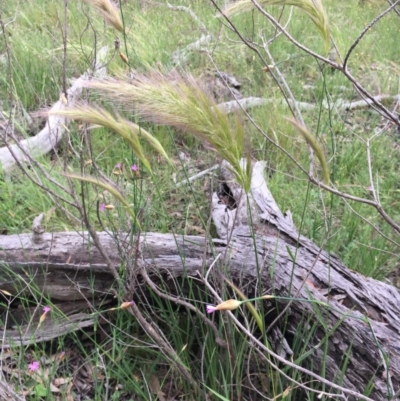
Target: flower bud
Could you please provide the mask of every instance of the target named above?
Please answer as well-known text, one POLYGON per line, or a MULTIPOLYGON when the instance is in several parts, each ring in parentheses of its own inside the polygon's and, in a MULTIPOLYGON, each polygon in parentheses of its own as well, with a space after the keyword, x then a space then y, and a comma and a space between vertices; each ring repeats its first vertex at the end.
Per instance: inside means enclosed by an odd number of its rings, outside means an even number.
POLYGON ((207 313, 212 313, 215 311, 234 310, 238 308, 242 303, 242 301, 234 300, 235 299, 231 299, 218 304, 217 306, 209 305, 206 306, 207 313))
POLYGON ((234 310, 238 308, 240 306, 242 302, 237 300, 231 299, 226 301, 225 301, 216 306, 216 310, 234 310))
POLYGON ((124 302, 120 305, 120 309, 125 309, 129 307, 134 304, 134 301, 130 301, 128 302, 124 302))

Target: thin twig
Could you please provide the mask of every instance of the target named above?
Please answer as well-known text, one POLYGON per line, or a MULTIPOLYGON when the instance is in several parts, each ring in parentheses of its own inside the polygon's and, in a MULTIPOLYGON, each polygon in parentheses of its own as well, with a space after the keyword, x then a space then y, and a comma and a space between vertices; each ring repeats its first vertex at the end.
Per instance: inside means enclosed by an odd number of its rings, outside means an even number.
MULTIPOLYGON (((283 88, 286 90, 287 96, 292 102, 293 105, 296 112, 297 119, 300 121, 301 125, 306 126, 301 112, 296 100, 285 78, 276 65, 275 61, 272 56, 267 46, 264 42, 264 50, 271 62, 275 67, 273 70, 273 73, 276 73, 281 83, 283 88)), ((307 143, 309 154, 309 170, 308 175, 313 176, 314 174, 314 152, 310 144, 307 143)))
POLYGON ((343 65, 343 69, 347 71, 347 64, 350 56, 352 52, 361 40, 366 33, 381 19, 393 9, 394 9, 396 5, 400 3, 400 0, 398 0, 394 3, 379 15, 367 25, 353 43, 350 47, 344 59, 343 65))
MULTIPOLYGON (((394 8, 395 13, 400 17, 400 11, 396 8, 394 8)), ((388 0, 386 1, 390 4, 394 4, 392 2, 392 0, 388 0)))
MULTIPOLYGON (((247 98, 229 101, 218 104, 218 107, 227 114, 232 113, 238 110, 248 109, 267 105, 271 103, 275 105, 279 103, 283 105, 287 104, 287 101, 278 102, 279 100, 272 98, 247 97, 247 98)), ((321 102, 322 107, 329 110, 335 108, 338 112, 356 110, 365 107, 371 106, 375 103, 369 99, 365 99, 357 101, 348 101, 338 98, 332 105, 325 100, 321 102)), ((293 102, 291 99, 288 99, 290 105, 295 105, 299 110, 308 111, 316 109, 317 105, 310 103, 298 101, 293 102)), ((400 101, 400 94, 395 95, 378 95, 373 97, 374 100, 379 102, 383 100, 392 101, 400 101)))
POLYGON ((202 171, 199 173, 192 176, 187 179, 176 184, 176 188, 180 187, 181 186, 186 185, 192 182, 197 179, 198 179, 220 167, 219 166, 218 164, 207 169, 202 171))
MULTIPOLYGON (((339 64, 313 51, 292 37, 289 33, 273 16, 266 12, 256 0, 251 0, 258 10, 263 15, 271 22, 282 31, 282 32, 295 46, 324 63, 330 65, 332 68, 340 70, 353 85, 360 94, 373 101, 373 102, 380 114, 389 118, 398 125, 400 126, 400 119, 380 103, 375 101, 372 96, 351 74, 347 69, 345 69, 339 64)), ((252 46, 249 47, 258 53, 260 53, 252 46)), ((223 14, 226 19, 232 24, 227 16, 223 14)), ((243 38, 245 44, 249 46, 245 39, 243 38)), ((214 5, 214 0, 211 0, 214 5)), ((234 30, 238 33, 237 29, 234 30)))
MULTIPOLYGON (((160 297, 171 301, 175 303, 183 306, 191 311, 196 313, 205 324, 210 327, 213 332, 216 339, 217 344, 225 348, 227 347, 226 342, 221 338, 217 327, 201 312, 194 305, 179 298, 165 293, 160 290, 150 278, 147 273, 146 267, 140 270, 142 276, 153 291, 160 297)), ((213 263, 217 262, 215 259, 213 263)))

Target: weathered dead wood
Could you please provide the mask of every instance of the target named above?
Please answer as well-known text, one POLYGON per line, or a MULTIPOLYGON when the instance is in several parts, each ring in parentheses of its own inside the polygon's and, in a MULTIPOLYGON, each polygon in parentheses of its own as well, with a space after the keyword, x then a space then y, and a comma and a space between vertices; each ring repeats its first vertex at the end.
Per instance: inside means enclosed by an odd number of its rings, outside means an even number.
MULTIPOLYGON (((88 233, 62 232, 43 234, 41 244, 34 244, 31 234, 0 236, 0 262, 2 266, 0 273, 0 290, 15 294, 17 290, 29 295, 31 280, 45 294, 56 300, 72 301, 89 297, 94 293, 100 296, 108 293, 114 282, 113 277, 99 252, 94 247, 88 233)), ((165 272, 170 270, 174 276, 181 277, 185 269, 194 275, 197 270, 203 271, 203 263, 202 258, 206 244, 206 238, 199 236, 189 236, 183 237, 170 234, 147 233, 141 235, 141 250, 143 258, 147 265, 154 266, 162 265, 165 272), (185 255, 186 263, 182 266, 181 255, 185 255)), ((98 236, 105 250, 115 266, 119 266, 121 262, 118 252, 116 240, 105 232, 99 232, 98 236)), ((121 246, 130 247, 129 236, 121 235, 119 239, 121 246)), ((216 251, 223 251, 225 247, 219 247, 216 251)), ((211 259, 210 252, 207 258, 208 263, 211 259)))
MULTIPOLYGON (((205 271, 220 252, 225 259, 230 277, 249 296, 256 295, 258 278, 262 281, 263 293, 319 300, 328 303, 330 307, 318 307, 326 320, 326 329, 320 324, 313 305, 309 303, 293 302, 287 312, 285 332, 279 321, 274 327, 274 336, 287 340, 279 355, 296 359, 300 355, 290 355, 291 337, 296 332, 306 316, 310 317, 310 325, 317 323, 319 327, 309 342, 314 370, 318 372, 324 357, 324 347, 320 343, 331 328, 342 319, 341 324, 329 337, 325 377, 332 379, 339 374, 345 355, 349 352, 349 361, 342 385, 362 393, 370 379, 375 385, 370 397, 376 401, 387 400, 390 391, 400 389, 400 295, 397 289, 389 285, 363 276, 348 269, 335 257, 318 248, 311 240, 299 235, 291 220, 282 214, 269 191, 262 174, 263 165, 256 162, 253 172, 251 192, 247 198, 240 187, 234 183, 228 169, 222 170, 238 206, 230 211, 214 194, 212 216, 221 239, 208 240, 200 236, 176 236, 167 234, 145 233, 140 237, 140 254, 146 269, 171 277, 194 276, 205 271), (251 229, 246 205, 249 201, 254 223, 251 229), (384 361, 384 353, 390 363, 384 361)), ((56 299, 73 300, 92 295, 94 290, 101 296, 113 286, 113 278, 98 252, 92 245, 87 233, 45 233, 40 244, 33 243, 31 234, 0 236, 0 258, 3 266, 0 272, 0 289, 14 293, 18 290, 28 292, 28 285, 31 280, 44 292, 56 299)), ((113 263, 118 267, 121 262, 115 240, 106 233, 99 233, 99 237, 113 263)), ((268 311, 281 311, 288 303, 271 303, 268 311)), ((126 236, 120 234, 118 241, 126 248, 133 247, 126 236)))
MULTIPOLYGON (((66 118, 51 114, 48 118, 45 127, 35 136, 0 148, 0 161, 3 171, 7 172, 16 166, 18 162, 23 163, 29 161, 29 156, 36 158, 47 153, 56 148, 62 138, 65 128, 68 123, 66 118)), ((90 69, 79 77, 67 91, 68 99, 68 103, 71 107, 78 100, 84 87, 84 82, 94 75, 93 71, 90 69)), ((103 47, 98 53, 98 58, 94 70, 96 76, 104 77, 106 72, 105 65, 105 61, 108 50, 108 47, 103 47)), ((50 112, 54 112, 65 107, 61 99, 51 107, 50 112)), ((13 133, 3 134, 3 140, 7 143, 13 139, 18 141, 13 133)))
MULTIPOLYGON (((231 113, 243 109, 249 109, 255 107, 264 106, 270 104, 278 105, 279 101, 277 99, 253 97, 246 98, 220 103, 218 106, 221 110, 227 113, 231 113)), ((326 109, 341 111, 346 111, 359 109, 368 107, 373 105, 373 101, 369 99, 354 101, 347 101, 343 99, 337 99, 329 102, 325 100, 322 102, 322 106, 326 109)), ((388 95, 379 95, 374 97, 373 99, 378 102, 387 101, 400 101, 400 94, 394 96, 388 95)), ((297 107, 301 110, 308 111, 320 106, 311 103, 296 101, 297 107)), ((285 105, 287 101, 282 100, 281 104, 285 105)), ((289 98, 289 104, 293 103, 289 98)))
POLYGON ((4 373, 0 371, 0 399, 4 401, 25 401, 26 399, 24 396, 17 394, 15 390, 13 389, 11 385, 8 384, 4 377, 4 373))
POLYGON ((191 53, 197 51, 207 51, 212 41, 212 36, 208 34, 203 34, 199 39, 192 43, 188 44, 185 48, 177 50, 172 54, 172 59, 175 65, 181 65, 186 63, 191 53))
MULTIPOLYGON (((298 233, 291 220, 282 214, 268 189, 262 174, 262 164, 256 163, 253 172, 250 196, 248 200, 239 186, 231 183, 230 188, 235 199, 240 199, 238 209, 221 213, 220 209, 214 207, 213 218, 221 238, 228 238, 232 231, 233 244, 232 248, 238 251, 233 257, 236 263, 241 257, 248 279, 250 271, 257 277, 257 267, 250 262, 245 250, 255 249, 251 244, 251 234, 246 202, 250 203, 253 217, 260 216, 254 222, 253 228, 256 232, 256 254, 265 289, 271 290, 276 295, 288 295, 327 302, 332 307, 326 315, 328 322, 326 327, 331 328, 347 315, 358 316, 359 320, 348 316, 329 339, 329 351, 327 377, 334 378, 340 371, 340 367, 346 352, 350 352, 350 364, 345 375, 343 385, 361 392, 372 377, 375 387, 371 397, 375 400, 387 400, 389 395, 387 377, 389 377, 389 385, 395 393, 400 387, 400 292, 394 287, 363 276, 346 268, 337 257, 322 250, 311 241, 298 233), (390 364, 384 363, 383 353, 389 358, 390 364), (368 318, 370 322, 369 326, 362 318, 368 318)), ((295 333, 306 313, 314 314, 311 304, 292 303, 290 307, 287 332, 295 333)), ((324 351, 317 347, 312 357, 315 366, 321 366, 324 351)), ((313 341, 315 347, 326 333, 321 327, 313 341)), ((232 183, 232 174, 225 168, 224 178, 232 183)), ((231 274, 234 260, 230 259, 231 274)))
POLYGON ((48 319, 44 321, 42 325, 38 328, 38 324, 30 324, 22 325, 17 327, 9 328, 5 331, 4 342, 2 342, 2 348, 4 349, 16 346, 27 345, 51 340, 71 332, 76 331, 82 328, 93 326, 94 322, 94 318, 91 314, 84 313, 69 314, 68 317, 53 319, 48 319))

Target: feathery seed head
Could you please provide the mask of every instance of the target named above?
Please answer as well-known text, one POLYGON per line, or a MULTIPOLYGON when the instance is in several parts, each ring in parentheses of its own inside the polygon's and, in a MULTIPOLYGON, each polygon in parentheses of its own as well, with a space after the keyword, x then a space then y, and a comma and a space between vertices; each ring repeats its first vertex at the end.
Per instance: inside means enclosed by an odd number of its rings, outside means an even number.
POLYGON ((123 24, 117 7, 112 1, 108 0, 84 0, 88 3, 94 6, 102 15, 105 21, 119 31, 123 33, 123 24))
POLYGON ((240 165, 240 160, 243 156, 244 150, 244 132, 243 127, 238 118, 231 119, 221 110, 217 106, 215 102, 205 89, 190 75, 180 75, 176 73, 164 74, 157 70, 153 70, 146 74, 136 74, 130 82, 123 80, 94 80, 87 83, 88 87, 100 90, 109 98, 125 107, 135 108, 138 115, 142 120, 162 125, 168 125, 192 134, 210 143, 220 156, 229 162, 237 180, 247 192, 250 185, 250 169, 243 170, 240 165))

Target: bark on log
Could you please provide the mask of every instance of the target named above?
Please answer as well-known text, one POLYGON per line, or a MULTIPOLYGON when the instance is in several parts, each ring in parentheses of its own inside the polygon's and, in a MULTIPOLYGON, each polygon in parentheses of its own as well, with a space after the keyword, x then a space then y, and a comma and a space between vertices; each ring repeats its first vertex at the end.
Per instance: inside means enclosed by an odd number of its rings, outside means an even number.
MULTIPOLYGON (((229 184, 230 193, 214 194, 212 214, 220 239, 209 239, 199 236, 177 236, 168 234, 146 233, 140 237, 140 255, 146 268, 172 277, 193 276, 205 271, 220 252, 229 266, 230 279, 250 295, 257 292, 260 276, 264 293, 325 301, 331 308, 320 307, 327 322, 324 330, 312 304, 305 302, 292 302, 286 313, 285 331, 280 332, 280 322, 274 327, 274 339, 280 336, 286 341, 279 352, 286 358, 290 357, 291 336, 294 335, 306 316, 310 318, 310 325, 317 323, 319 327, 309 344, 314 371, 319 372, 325 352, 319 341, 341 320, 341 324, 330 334, 325 377, 332 379, 339 375, 345 354, 349 353, 348 367, 343 379, 343 386, 362 393, 370 380, 375 384, 370 398, 377 401, 389 399, 400 387, 400 294, 395 287, 363 276, 346 268, 337 257, 322 250, 311 241, 298 233, 291 220, 282 214, 269 191, 262 174, 263 163, 256 163, 253 170, 251 193, 247 198, 240 187, 232 182, 229 170, 225 167, 222 174, 229 184), (226 206, 220 199, 227 195, 234 197, 236 208, 226 206), (248 218, 247 201, 251 209, 254 223, 252 227, 248 218), (384 361, 383 353, 391 362, 384 361)), ((34 244, 30 234, 0 236, 0 258, 3 266, 0 272, 0 289, 15 293, 16 289, 22 290, 29 277, 46 293, 56 299, 73 300, 92 295, 93 290, 103 295, 113 284, 113 279, 99 253, 92 245, 87 233, 45 233, 40 244, 34 244), (20 275, 21 281, 15 280, 20 275)), ((99 233, 100 240, 114 264, 119 267, 120 260, 115 240, 106 233, 99 233)), ((288 303, 271 303, 270 308, 283 309, 288 303)), ((129 242, 121 234, 120 243, 129 242)))

